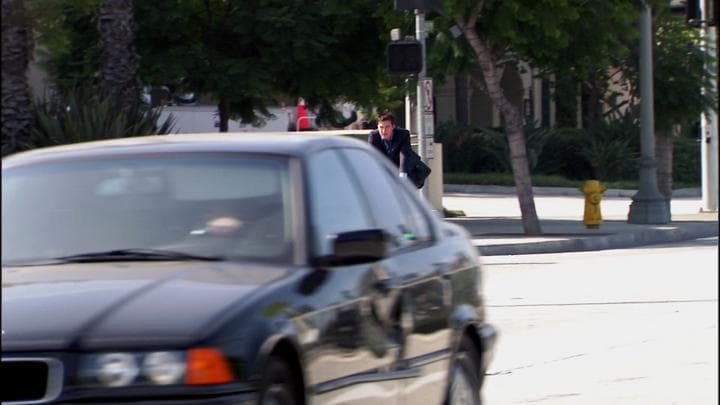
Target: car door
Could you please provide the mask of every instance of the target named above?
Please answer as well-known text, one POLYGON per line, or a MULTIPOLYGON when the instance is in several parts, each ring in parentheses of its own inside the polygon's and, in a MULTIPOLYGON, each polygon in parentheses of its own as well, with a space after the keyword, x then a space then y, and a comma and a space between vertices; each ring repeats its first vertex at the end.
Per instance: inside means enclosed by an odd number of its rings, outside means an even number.
POLYGON ((366 151, 354 150, 345 153, 360 179, 377 225, 391 235, 395 243, 387 259, 383 260, 381 266, 387 274, 387 284, 399 297, 393 309, 395 326, 400 335, 402 361, 397 364, 397 371, 406 371, 407 377, 402 383, 403 398, 411 403, 441 403, 444 395, 444 384, 449 364, 451 333, 449 325, 451 290, 446 271, 453 259, 451 252, 445 251, 438 245, 428 209, 423 208, 416 191, 408 186, 407 180, 399 179, 396 168, 380 163, 366 151))
MULTIPOLYGON (((351 265, 318 267, 308 276, 320 280, 312 294, 308 294, 308 300, 302 315, 298 319, 304 330, 313 330, 312 343, 304 345, 306 384, 314 395, 314 403, 331 404, 371 403, 380 400, 385 404, 395 404, 400 390, 400 379, 404 377, 394 370, 400 356, 400 343, 392 330, 384 327, 388 322, 382 319, 390 313, 381 311, 379 307, 392 306, 392 296, 385 293, 384 283, 386 276, 379 263, 363 263, 351 265)), ((308 220, 311 257, 321 257, 331 253, 333 237, 340 233, 374 228, 371 210, 355 177, 351 175, 338 150, 329 149, 312 154, 306 164, 308 220)))

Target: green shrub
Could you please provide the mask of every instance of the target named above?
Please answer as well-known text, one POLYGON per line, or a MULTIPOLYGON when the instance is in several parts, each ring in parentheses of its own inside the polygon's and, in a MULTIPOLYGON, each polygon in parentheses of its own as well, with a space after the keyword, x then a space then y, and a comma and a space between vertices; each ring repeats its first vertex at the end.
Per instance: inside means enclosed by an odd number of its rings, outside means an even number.
MULTIPOLYGON (((528 159, 534 183, 538 177, 561 178, 571 181, 581 181, 596 178, 606 183, 636 182, 639 176, 640 136, 638 122, 630 113, 613 120, 599 123, 596 127, 587 129, 567 128, 526 128, 528 159)), ((484 177, 480 180, 456 180, 461 183, 479 184, 513 185, 512 180, 492 179, 492 174, 503 174, 512 173, 506 136, 501 129, 487 128, 475 129, 446 121, 437 127, 435 141, 443 143, 443 169, 445 174, 464 175, 479 174, 484 177)), ((698 184, 700 178, 699 145, 696 139, 681 136, 674 141, 673 181, 682 184, 698 184)))
POLYGON ((564 177, 569 179, 584 180, 591 178, 593 174, 592 168, 582 152, 583 148, 582 141, 585 136, 583 129, 571 128, 558 128, 549 130, 545 144, 541 154, 538 158, 538 162, 535 168, 535 173, 546 175, 555 175, 564 177))
POLYGON ((587 130, 587 135, 583 138, 582 147, 582 154, 587 160, 593 170, 594 178, 604 181, 611 181, 638 177, 640 152, 639 137, 639 125, 632 114, 627 114, 616 119, 608 121, 599 121, 596 126, 587 130))
MULTIPOLYGON (((489 153, 494 157, 502 171, 508 171, 512 168, 509 145, 506 134, 502 128, 498 129, 484 127, 480 129, 486 140, 486 147, 489 153)), ((529 171, 533 172, 538 162, 544 148, 548 136, 549 130, 545 128, 526 126, 524 130, 526 141, 526 151, 528 159, 529 171)))
POLYGON ((469 127, 456 124, 452 122, 440 123, 436 131, 435 141, 443 143, 443 170, 447 172, 492 172, 509 170, 503 147, 504 141, 490 134, 477 131, 469 127))
MULTIPOLYGON (((506 173, 443 173, 444 184, 494 185, 495 186, 515 186, 513 173, 508 172, 506 173)), ((532 175, 532 183, 534 187, 563 187, 578 188, 582 186, 584 180, 569 179, 561 176, 553 175, 532 175)), ((603 182, 608 188, 631 189, 637 189, 638 180, 623 181, 603 182)))
POLYGON ((34 122, 29 147, 39 147, 95 140, 155 134, 167 134, 172 131, 174 124, 174 117, 170 116, 158 127, 158 121, 161 113, 160 109, 152 109, 140 103, 132 107, 122 107, 118 99, 111 97, 103 97, 89 89, 74 89, 50 101, 36 101, 34 107, 34 122))
POLYGON ((700 184, 701 174, 701 164, 700 160, 701 146, 698 139, 683 137, 674 138, 673 157, 673 183, 696 184, 700 184))
MULTIPOLYGON (((439 125, 436 131, 435 141, 443 143, 443 167, 446 172, 476 172, 480 173, 493 172, 507 172, 511 170, 511 165, 509 147, 506 135, 502 128, 483 128, 475 129, 450 122, 446 122, 439 125)), ((532 170, 538 162, 546 141, 548 130, 544 128, 537 128, 527 127, 525 130, 528 161, 532 170)))
POLYGON ((588 136, 583 139, 583 146, 582 153, 589 163, 593 170, 593 179, 606 180, 617 180, 625 177, 637 158, 635 153, 630 150, 630 140, 625 138, 615 137, 609 132, 600 134, 593 136, 588 136))

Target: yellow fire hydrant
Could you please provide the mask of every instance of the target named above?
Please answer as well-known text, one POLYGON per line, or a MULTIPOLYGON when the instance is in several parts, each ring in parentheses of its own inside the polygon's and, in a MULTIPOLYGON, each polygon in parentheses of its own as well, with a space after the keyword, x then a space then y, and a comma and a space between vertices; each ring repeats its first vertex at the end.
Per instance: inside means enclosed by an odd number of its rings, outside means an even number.
POLYGON ((583 222, 587 228, 599 228, 602 220, 600 205, 602 194, 608 189, 597 180, 587 180, 580 189, 585 196, 585 202, 583 222))

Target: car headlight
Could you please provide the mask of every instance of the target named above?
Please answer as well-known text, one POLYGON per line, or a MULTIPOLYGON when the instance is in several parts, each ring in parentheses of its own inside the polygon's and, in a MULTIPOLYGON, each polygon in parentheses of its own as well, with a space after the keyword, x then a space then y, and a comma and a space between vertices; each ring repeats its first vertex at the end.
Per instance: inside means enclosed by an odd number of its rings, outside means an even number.
POLYGON ((182 381, 185 371, 185 363, 182 355, 177 352, 153 352, 145 356, 142 369, 144 376, 150 381, 159 385, 175 384, 182 381))
POLYGON ((194 385, 227 383, 233 381, 234 375, 228 362, 220 350, 213 348, 196 348, 185 351, 123 352, 102 353, 87 355, 82 359, 79 374, 80 380, 83 385, 95 386, 118 387, 137 385, 160 385, 183 384, 194 385))
POLYGON ((126 353, 107 353, 97 357, 95 364, 95 374, 98 382, 104 385, 114 387, 127 385, 136 379, 139 373, 139 368, 136 359, 132 354, 126 353))

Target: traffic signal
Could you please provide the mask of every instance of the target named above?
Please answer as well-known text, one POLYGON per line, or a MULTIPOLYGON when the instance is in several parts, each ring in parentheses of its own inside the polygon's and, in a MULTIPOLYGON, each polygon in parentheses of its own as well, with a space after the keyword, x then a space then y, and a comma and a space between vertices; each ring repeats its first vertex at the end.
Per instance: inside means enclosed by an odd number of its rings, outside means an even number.
POLYGON ((417 74, 422 70, 423 64, 422 46, 420 42, 415 40, 403 40, 401 41, 393 41, 388 44, 387 49, 387 64, 389 72, 395 74, 417 74))
POLYGON ((397 10, 405 10, 410 11, 417 10, 426 11, 439 10, 441 7, 441 0, 394 0, 394 8, 397 10))
POLYGON ((700 0, 686 0, 686 21, 689 23, 694 23, 697 21, 702 19, 702 16, 700 14, 700 3, 699 5, 700 0))

